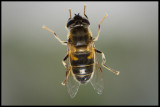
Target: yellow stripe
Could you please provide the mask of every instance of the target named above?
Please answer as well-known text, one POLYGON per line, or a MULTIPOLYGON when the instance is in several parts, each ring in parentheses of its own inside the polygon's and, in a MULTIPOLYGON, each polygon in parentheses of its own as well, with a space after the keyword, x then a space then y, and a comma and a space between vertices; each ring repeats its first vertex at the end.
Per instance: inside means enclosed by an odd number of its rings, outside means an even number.
POLYGON ((85 76, 93 74, 91 72, 90 74, 86 74, 82 75, 74 74, 76 76, 85 76))

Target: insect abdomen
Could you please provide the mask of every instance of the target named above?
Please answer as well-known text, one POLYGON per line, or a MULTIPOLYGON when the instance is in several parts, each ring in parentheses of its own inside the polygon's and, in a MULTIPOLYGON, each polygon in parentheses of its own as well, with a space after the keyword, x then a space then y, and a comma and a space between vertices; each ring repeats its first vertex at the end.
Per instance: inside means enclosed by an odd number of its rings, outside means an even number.
POLYGON ((90 78, 92 74, 93 70, 94 58, 90 57, 92 53, 88 51, 84 51, 86 52, 80 52, 72 53, 72 54, 74 58, 71 58, 71 62, 72 68, 73 73, 78 81, 82 84, 86 83, 90 78))

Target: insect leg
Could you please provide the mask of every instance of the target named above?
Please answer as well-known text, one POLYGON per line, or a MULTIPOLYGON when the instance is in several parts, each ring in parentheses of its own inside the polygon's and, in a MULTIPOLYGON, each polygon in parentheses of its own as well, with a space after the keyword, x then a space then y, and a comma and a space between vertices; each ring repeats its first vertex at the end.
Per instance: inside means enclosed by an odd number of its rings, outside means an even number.
POLYGON ((100 26, 101 24, 108 15, 106 13, 105 15, 98 25, 98 33, 96 37, 95 36, 94 41, 97 41, 99 37, 100 31, 100 26))
POLYGON ((67 68, 66 75, 66 79, 60 84, 65 85, 66 85, 66 82, 68 78, 70 71, 70 67, 68 70, 67 68))
POLYGON ((84 16, 88 19, 87 15, 85 13, 86 9, 86 5, 84 5, 84 16))
POLYGON ((70 19, 72 18, 71 13, 71 9, 69 9, 70 19))
POLYGON ((66 64, 65 61, 68 57, 68 53, 62 61, 63 64, 66 68, 66 64))
MULTIPOLYGON (((67 69, 66 74, 66 79, 60 84, 65 85, 69 75, 69 71, 71 70, 67 69)), ((65 61, 68 57, 68 53, 62 61, 63 64, 66 68, 66 64, 65 61)))
POLYGON ((102 66, 109 70, 110 71, 116 74, 117 75, 119 75, 119 71, 114 70, 105 65, 106 59, 104 53, 100 51, 95 49, 96 52, 101 54, 102 56, 102 66))
POLYGON ((54 31, 45 26, 41 27, 44 28, 44 29, 49 31, 55 35, 56 39, 64 45, 67 45, 67 42, 66 41, 62 41, 56 34, 54 31))

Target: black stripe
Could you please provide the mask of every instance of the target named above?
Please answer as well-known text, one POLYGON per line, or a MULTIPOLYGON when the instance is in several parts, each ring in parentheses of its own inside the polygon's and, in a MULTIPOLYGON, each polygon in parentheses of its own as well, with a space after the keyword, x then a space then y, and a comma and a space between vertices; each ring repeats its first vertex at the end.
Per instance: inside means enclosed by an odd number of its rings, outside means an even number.
POLYGON ((102 52, 96 49, 95 50, 96 52, 101 53, 102 53, 102 52))
POLYGON ((82 84, 84 84, 91 78, 91 74, 83 76, 75 75, 77 76, 75 76, 78 81, 82 84))
POLYGON ((73 56, 79 59, 77 60, 72 60, 71 58, 71 65, 74 66, 88 65, 90 65, 94 63, 94 58, 88 59, 88 57, 91 53, 87 51, 88 52, 81 52, 72 54, 75 55, 73 56))
POLYGON ((91 66, 79 67, 72 67, 72 70, 74 74, 80 75, 84 75, 89 74, 93 72, 93 65, 89 65, 91 66))

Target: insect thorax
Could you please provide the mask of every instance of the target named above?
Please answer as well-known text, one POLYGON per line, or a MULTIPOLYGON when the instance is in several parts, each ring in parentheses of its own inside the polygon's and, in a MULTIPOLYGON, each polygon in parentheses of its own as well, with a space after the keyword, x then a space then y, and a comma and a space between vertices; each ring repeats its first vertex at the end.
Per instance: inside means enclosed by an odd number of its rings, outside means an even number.
POLYGON ((80 27, 76 27, 70 30, 69 41, 70 43, 76 47, 83 46, 87 46, 91 40, 91 35, 88 28, 86 28, 79 26, 80 27))

